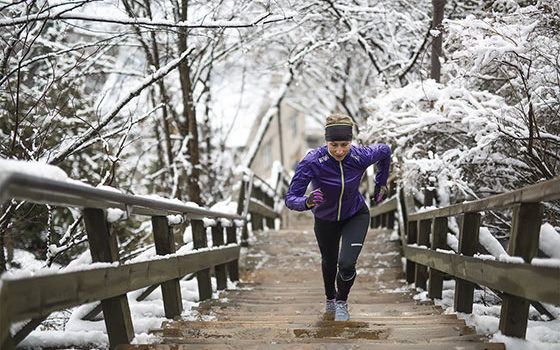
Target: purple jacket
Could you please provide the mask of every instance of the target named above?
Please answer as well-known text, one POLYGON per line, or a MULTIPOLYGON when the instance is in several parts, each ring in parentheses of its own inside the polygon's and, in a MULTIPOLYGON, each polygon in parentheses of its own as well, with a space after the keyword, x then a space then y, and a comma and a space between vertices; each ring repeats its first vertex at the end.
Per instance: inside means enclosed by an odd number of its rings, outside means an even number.
POLYGON ((339 162, 331 156, 326 145, 310 151, 298 165, 285 198, 285 204, 290 209, 298 211, 308 210, 305 202, 307 198, 304 194, 311 180, 313 189, 320 188, 324 195, 324 202, 312 208, 314 215, 321 219, 329 221, 339 221, 347 219, 356 213, 364 205, 364 199, 359 190, 359 185, 363 174, 370 165, 377 163, 376 183, 382 186, 386 184, 389 172, 391 150, 387 145, 379 143, 364 147, 359 147, 352 145, 349 152, 343 160, 339 162))

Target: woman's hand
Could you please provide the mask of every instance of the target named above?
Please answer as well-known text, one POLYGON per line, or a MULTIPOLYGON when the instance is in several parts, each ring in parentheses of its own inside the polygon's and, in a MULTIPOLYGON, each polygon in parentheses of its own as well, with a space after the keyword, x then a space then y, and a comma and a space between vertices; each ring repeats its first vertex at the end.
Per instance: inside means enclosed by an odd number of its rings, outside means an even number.
POLYGON ((374 196, 374 200, 378 203, 384 200, 387 195, 388 191, 388 190, 387 186, 381 186, 377 184, 375 184, 373 196, 374 196))
POLYGON ((311 192, 306 200, 306 204, 308 208, 311 208, 315 206, 320 205, 323 201, 323 194, 320 188, 316 189, 311 192))

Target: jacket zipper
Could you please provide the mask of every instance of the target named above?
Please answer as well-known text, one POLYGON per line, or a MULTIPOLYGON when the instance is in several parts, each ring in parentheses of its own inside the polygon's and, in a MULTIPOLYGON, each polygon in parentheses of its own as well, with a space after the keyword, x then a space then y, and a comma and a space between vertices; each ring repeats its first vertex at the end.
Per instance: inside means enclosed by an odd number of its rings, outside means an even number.
POLYGON ((338 212, 337 221, 340 221, 341 210, 342 200, 344 189, 344 175, 343 170, 342 163, 340 160, 339 163, 341 174, 341 184, 342 184, 341 188, 341 192, 339 200, 339 205, 338 212))

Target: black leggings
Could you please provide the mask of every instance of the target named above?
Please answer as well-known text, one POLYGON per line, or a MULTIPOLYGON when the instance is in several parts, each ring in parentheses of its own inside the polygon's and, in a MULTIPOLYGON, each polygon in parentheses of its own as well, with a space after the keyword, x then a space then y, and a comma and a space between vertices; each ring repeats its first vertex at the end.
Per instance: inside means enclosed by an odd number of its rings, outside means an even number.
POLYGON ((356 277, 356 272, 355 265, 365 239, 369 225, 370 216, 368 207, 364 204, 362 208, 350 218, 339 222, 327 221, 315 217, 314 231, 322 257, 322 269, 325 291, 327 299, 347 300, 350 289, 356 277), (340 238, 342 237, 342 246, 339 253, 340 238), (335 289, 335 279, 336 281, 337 289, 335 289), (337 262, 338 264, 338 274, 337 271, 337 262))

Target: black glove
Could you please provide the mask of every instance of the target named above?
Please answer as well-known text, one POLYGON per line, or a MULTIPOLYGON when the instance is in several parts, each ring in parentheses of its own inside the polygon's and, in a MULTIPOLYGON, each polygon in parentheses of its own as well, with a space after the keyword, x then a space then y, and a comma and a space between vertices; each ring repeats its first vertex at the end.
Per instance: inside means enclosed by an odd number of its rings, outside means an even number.
POLYGON ((388 190, 387 186, 380 186, 380 185, 376 183, 374 188, 374 192, 373 195, 374 201, 378 203, 382 201, 386 198, 388 191, 388 190))
POLYGON ((306 204, 308 208, 311 208, 315 206, 320 205, 323 201, 323 194, 320 188, 316 189, 311 192, 306 200, 306 204))

